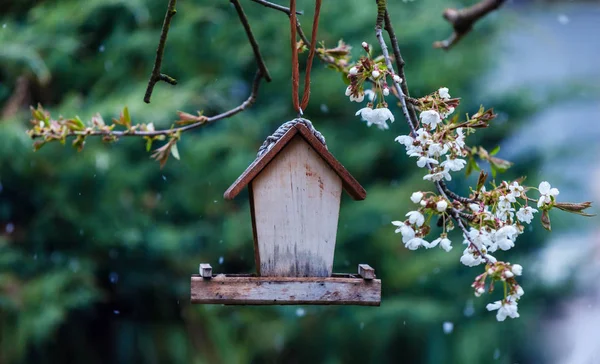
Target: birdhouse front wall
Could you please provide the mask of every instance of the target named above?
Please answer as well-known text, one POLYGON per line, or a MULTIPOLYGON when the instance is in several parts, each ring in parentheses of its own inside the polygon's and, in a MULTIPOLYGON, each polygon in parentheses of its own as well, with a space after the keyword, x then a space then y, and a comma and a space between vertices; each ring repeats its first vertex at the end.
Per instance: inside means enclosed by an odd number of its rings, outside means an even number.
POLYGON ((255 246, 258 250, 259 272, 261 276, 300 277, 331 277, 333 263, 342 187, 342 180, 302 137, 298 135, 251 181, 251 189, 253 204, 253 224, 255 239, 255 246))

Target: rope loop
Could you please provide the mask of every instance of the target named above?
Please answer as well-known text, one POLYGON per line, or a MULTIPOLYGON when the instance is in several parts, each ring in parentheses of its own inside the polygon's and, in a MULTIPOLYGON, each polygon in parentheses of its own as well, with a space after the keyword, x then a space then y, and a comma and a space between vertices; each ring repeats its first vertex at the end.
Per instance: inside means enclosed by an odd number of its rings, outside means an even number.
POLYGON ((286 122, 279 127, 272 135, 268 136, 264 142, 259 149, 257 154, 257 158, 261 156, 271 149, 281 138, 285 133, 298 124, 302 124, 307 127, 318 140, 327 148, 326 142, 324 136, 317 130, 314 127, 310 120, 302 118, 296 118, 292 120, 287 122, 286 122))
POLYGON ((296 6, 296 0, 290 0, 290 21, 291 37, 292 59, 292 95, 294 108, 302 115, 302 110, 306 110, 310 96, 310 74, 316 49, 316 41, 321 4, 322 0, 316 0, 315 6, 315 10, 312 29, 311 42, 309 46, 309 53, 306 68, 304 83, 304 92, 301 103, 299 99, 299 72, 298 51, 296 39, 296 27, 297 23, 296 6))

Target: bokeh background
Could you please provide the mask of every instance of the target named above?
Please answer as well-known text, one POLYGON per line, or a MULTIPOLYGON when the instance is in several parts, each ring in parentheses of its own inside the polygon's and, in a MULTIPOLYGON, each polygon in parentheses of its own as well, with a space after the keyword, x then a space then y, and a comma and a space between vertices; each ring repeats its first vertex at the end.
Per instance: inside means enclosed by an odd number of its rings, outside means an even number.
MULTIPOLYGON (((410 192, 423 188, 422 173, 392 139, 408 132, 399 110, 389 132, 366 127, 354 114, 359 106, 348 102, 340 75, 315 62, 308 116, 327 139, 330 150, 367 189, 369 197, 360 203, 343 196, 334 271, 353 272, 359 262, 372 264, 383 283, 382 307, 235 307, 190 305, 189 279, 201 262, 211 262, 215 272, 254 272, 253 247, 247 193, 232 202, 223 200, 222 193, 252 161, 259 145, 279 124, 292 118, 290 79, 289 23, 286 16, 248 1, 242 1, 274 80, 262 85, 257 103, 249 111, 185 135, 179 147, 181 161, 170 160, 163 170, 146 154, 143 140, 125 139, 107 147, 98 140, 89 140, 83 153, 53 143, 34 153, 26 133, 29 105, 40 102, 54 113, 88 119, 98 111, 108 120, 127 105, 135 121, 152 122, 161 127, 170 126, 178 110, 218 113, 240 103, 247 95, 256 65, 235 11, 227 1, 181 1, 169 35, 163 71, 181 81, 176 87, 160 83, 149 106, 142 101, 166 6, 166 0, 2 0, 0 8, 0 363, 305 363, 600 363, 599 218, 582 219, 559 211, 552 214, 553 234, 536 224, 517 240, 517 247, 501 257, 526 267, 522 282, 526 292, 520 304, 521 318, 500 323, 484 307, 498 296, 475 298, 469 285, 479 269, 460 266, 460 236, 453 236, 455 250, 407 251, 389 221, 400 219, 410 208, 410 192)), ((501 148, 499 156, 518 163, 501 178, 510 179, 525 175, 532 186, 546 179, 559 188, 561 201, 598 200, 600 137, 600 41, 600 5, 596 2, 512 2, 477 25, 476 30, 449 52, 431 49, 432 42, 449 36, 449 26, 440 16, 446 6, 465 6, 473 1, 416 0, 411 2, 390 1, 390 9, 407 65, 406 70, 412 96, 425 95, 444 85, 463 100, 459 113, 474 112, 480 104, 495 108, 499 115, 492 127, 473 136, 470 143, 501 148)), ((341 37, 359 53, 361 41, 374 44, 375 5, 370 1, 324 2, 319 37, 332 47, 341 37)), ((297 5, 307 13, 302 19, 309 33, 313 2, 303 0, 297 5)), ((472 179, 453 179, 452 188, 465 192, 472 179)))

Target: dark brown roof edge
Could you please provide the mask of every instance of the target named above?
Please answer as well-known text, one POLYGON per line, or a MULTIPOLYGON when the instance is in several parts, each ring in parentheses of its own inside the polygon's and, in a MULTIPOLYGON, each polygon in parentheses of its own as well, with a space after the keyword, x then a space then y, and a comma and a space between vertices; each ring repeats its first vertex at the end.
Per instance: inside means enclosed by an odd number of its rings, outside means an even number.
POLYGON ((267 165, 292 139, 295 135, 299 134, 319 155, 336 173, 342 180, 344 190, 355 200, 364 200, 366 197, 366 191, 360 184, 344 167, 311 132, 307 127, 301 124, 297 124, 292 128, 290 128, 272 148, 253 162, 224 193, 224 198, 230 200, 236 197, 267 165))

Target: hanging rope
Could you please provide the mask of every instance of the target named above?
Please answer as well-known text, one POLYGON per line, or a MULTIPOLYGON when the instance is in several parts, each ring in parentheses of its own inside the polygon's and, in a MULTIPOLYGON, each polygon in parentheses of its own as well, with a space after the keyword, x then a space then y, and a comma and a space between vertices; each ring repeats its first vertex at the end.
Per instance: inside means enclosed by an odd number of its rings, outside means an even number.
POLYGON ((308 104, 310 96, 310 74, 316 47, 316 40, 321 4, 321 0, 316 0, 312 31, 311 40, 305 75, 304 86, 304 92, 301 103, 299 99, 299 71, 298 52, 296 38, 296 26, 297 22, 296 7, 296 0, 290 0, 290 19, 291 37, 292 59, 292 95, 294 107, 298 112, 301 117, 308 104))
POLYGON ((257 153, 257 158, 261 156, 273 147, 286 132, 297 124, 302 124, 307 127, 318 140, 326 147, 327 147, 325 139, 323 135, 318 131, 317 131, 309 120, 302 118, 297 118, 281 125, 271 136, 267 137, 257 153))

